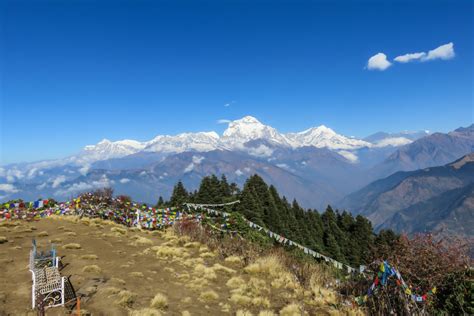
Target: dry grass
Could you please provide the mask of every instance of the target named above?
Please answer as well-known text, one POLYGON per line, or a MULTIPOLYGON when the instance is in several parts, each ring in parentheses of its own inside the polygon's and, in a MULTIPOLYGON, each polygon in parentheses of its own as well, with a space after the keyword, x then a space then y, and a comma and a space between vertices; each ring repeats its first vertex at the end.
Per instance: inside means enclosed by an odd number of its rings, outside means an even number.
POLYGON ((113 227, 111 228, 111 232, 115 232, 121 234, 121 235, 125 235, 127 234, 127 230, 124 228, 117 226, 118 227, 113 227))
POLYGON ((103 271, 102 270, 99 266, 95 265, 86 265, 88 266, 84 266, 82 270, 84 273, 88 273, 99 274, 103 271))
POLYGON ((98 258, 98 256, 94 254, 86 254, 88 255, 83 255, 79 258, 86 260, 97 260, 98 258))
POLYGON ((247 306, 251 305, 253 299, 248 296, 236 293, 235 293, 233 294, 232 294, 229 300, 234 304, 240 306, 247 306))
POLYGON ((105 293, 107 295, 113 295, 118 294, 121 290, 122 289, 115 287, 112 286, 104 288, 103 287, 102 292, 105 293))
POLYGON ((258 315, 259 316, 276 316, 276 315, 273 311, 269 310, 262 310, 264 311, 260 311, 258 315))
POLYGON ((185 249, 177 247, 165 246, 161 245, 163 246, 151 247, 157 249, 156 254, 158 258, 180 258, 187 257, 190 255, 189 254, 185 249))
POLYGON ((155 309, 149 308, 144 308, 142 309, 130 311, 129 315, 132 316, 161 316, 162 314, 161 312, 155 309))
POLYGON ((2 244, 8 242, 8 239, 4 236, 0 236, 0 244, 2 244))
POLYGON ((216 292, 212 290, 207 290, 209 291, 202 292, 200 295, 200 299, 204 301, 209 302, 216 301, 219 297, 219 296, 216 292))
POLYGON ((151 301, 150 306, 150 307, 160 309, 164 309, 168 307, 168 297, 161 293, 157 293, 151 301))
POLYGON ((128 274, 132 277, 137 278, 144 278, 144 274, 141 272, 131 272, 128 274))
POLYGON ((132 244, 136 246, 149 246, 153 245, 153 241, 147 238, 139 236, 136 236, 135 240, 132 244))
POLYGON ((44 231, 40 232, 36 235, 39 237, 45 237, 49 235, 48 232, 44 231))
POLYGON ((253 316, 253 315, 250 311, 246 310, 239 310, 236 312, 236 316, 253 316))
POLYGON ((234 264, 238 264, 242 263, 242 259, 240 257, 236 256, 230 256, 226 258, 225 257, 225 262, 227 263, 234 264))
POLYGON ((236 270, 228 268, 218 263, 217 263, 211 268, 215 271, 218 271, 223 272, 230 275, 231 274, 235 274, 236 272, 236 270))
POLYGON ((114 302, 118 305, 125 307, 131 307, 134 302, 136 298, 136 294, 133 293, 133 292, 126 290, 121 290, 117 295, 117 300, 114 302))
POLYGON ((230 288, 239 288, 245 285, 246 282, 245 281, 242 277, 238 276, 230 278, 225 285, 230 288))
POLYGON ((255 262, 249 265, 244 269, 247 273, 252 274, 257 274, 266 275, 271 277, 275 277, 284 272, 286 272, 282 264, 277 256, 271 255, 262 258, 258 258, 255 262))
POLYGON ((60 238, 52 238, 54 239, 50 239, 49 242, 52 243, 61 243, 64 241, 60 238))
POLYGON ((203 258, 212 258, 216 257, 217 254, 212 252, 204 252, 200 254, 200 257, 203 258))
POLYGON ((187 248, 199 248, 201 245, 201 243, 197 242, 188 242, 184 244, 184 247, 187 248))
POLYGON ((114 277, 110 279, 110 282, 117 284, 123 285, 122 286, 126 284, 126 282, 122 279, 114 277))
POLYGON ((217 279, 217 275, 214 270, 213 268, 207 267, 202 264, 199 264, 195 266, 194 270, 195 274, 208 280, 215 280, 217 279))
POLYGON ((66 232, 65 235, 68 236, 73 237, 78 235, 74 232, 66 232))
POLYGON ((81 249, 81 245, 77 243, 70 243, 65 245, 64 244, 63 249, 81 249))
POLYGON ((302 313, 300 306, 294 303, 291 303, 280 310, 280 315, 283 316, 294 316, 301 315, 302 313))

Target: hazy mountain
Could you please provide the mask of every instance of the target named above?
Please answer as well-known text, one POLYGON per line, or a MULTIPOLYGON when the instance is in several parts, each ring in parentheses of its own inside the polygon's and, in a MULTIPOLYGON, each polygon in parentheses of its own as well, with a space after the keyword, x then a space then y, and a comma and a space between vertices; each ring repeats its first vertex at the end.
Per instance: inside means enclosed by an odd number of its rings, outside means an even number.
POLYGON ((474 202, 472 194, 472 185, 474 181, 474 152, 452 163, 443 166, 427 168, 409 172, 398 172, 388 177, 374 182, 360 190, 347 196, 341 204, 353 213, 365 215, 371 220, 376 228, 393 228, 399 231, 415 232, 443 228, 456 230, 459 225, 459 232, 472 236, 474 232, 471 224, 474 211, 474 202))
POLYGON ((417 140, 409 144, 399 148, 386 159, 374 167, 370 172, 377 178, 385 177, 397 171, 408 171, 446 164, 474 151, 474 124, 465 128, 460 128, 452 132, 446 134, 440 133, 435 133, 417 140))

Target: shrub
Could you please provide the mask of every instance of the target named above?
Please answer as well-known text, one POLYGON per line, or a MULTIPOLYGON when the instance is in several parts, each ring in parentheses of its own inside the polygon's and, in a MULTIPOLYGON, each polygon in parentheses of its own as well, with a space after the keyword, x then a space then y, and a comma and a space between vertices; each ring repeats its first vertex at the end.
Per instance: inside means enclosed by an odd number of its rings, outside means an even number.
POLYGON ((151 302, 150 306, 154 308, 163 309, 167 308, 168 304, 168 299, 165 295, 161 293, 157 293, 151 301, 151 302))
POLYGON ((200 298, 205 301, 214 301, 218 299, 219 297, 219 296, 216 292, 212 290, 208 290, 208 291, 203 292, 200 294, 200 298))
POLYGON ((100 274, 102 271, 100 267, 96 265, 87 265, 81 270, 86 273, 100 274))

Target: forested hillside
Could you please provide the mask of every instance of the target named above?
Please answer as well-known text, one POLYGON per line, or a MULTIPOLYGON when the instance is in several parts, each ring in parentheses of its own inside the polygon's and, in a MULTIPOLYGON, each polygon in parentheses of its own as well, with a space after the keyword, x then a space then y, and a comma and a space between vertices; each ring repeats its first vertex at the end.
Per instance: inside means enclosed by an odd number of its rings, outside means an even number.
POLYGON ((349 212, 334 210, 329 205, 323 213, 313 209, 303 209, 295 199, 290 203, 285 197, 280 196, 276 188, 272 185, 268 186, 259 175, 254 175, 249 178, 241 190, 234 182, 229 184, 225 176, 219 178, 214 175, 203 178, 198 190, 191 192, 187 191, 182 182, 178 182, 175 186, 170 200, 165 202, 160 196, 157 207, 174 206, 187 202, 196 203, 223 203, 239 199, 242 202, 235 206, 236 210, 243 214, 247 219, 280 234, 309 248, 322 253, 344 263, 356 266, 367 263, 370 259, 375 248, 391 243, 397 236, 391 231, 382 231, 378 234, 374 234, 372 225, 368 219, 360 215, 353 217, 349 212))

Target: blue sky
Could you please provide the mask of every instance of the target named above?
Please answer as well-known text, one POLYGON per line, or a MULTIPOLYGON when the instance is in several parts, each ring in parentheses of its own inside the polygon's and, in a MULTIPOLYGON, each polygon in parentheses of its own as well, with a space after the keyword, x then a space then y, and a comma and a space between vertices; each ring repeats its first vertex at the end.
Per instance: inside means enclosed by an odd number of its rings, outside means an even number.
POLYGON ((76 152, 85 145, 96 143, 103 138, 148 140, 159 134, 173 134, 186 131, 215 130, 222 133, 226 126, 215 122, 220 119, 236 119, 246 115, 252 115, 283 132, 304 130, 309 127, 324 124, 345 135, 362 137, 377 131, 421 130, 446 131, 473 123, 473 3, 469 1, 215 1, 10 1, 1 4, 1 152, 0 163, 5 163, 61 157, 76 152), (397 63, 394 58, 408 53, 427 52, 447 43, 454 44, 455 58, 397 63), (366 69, 368 59, 378 53, 384 53, 392 65, 383 71, 366 69))

